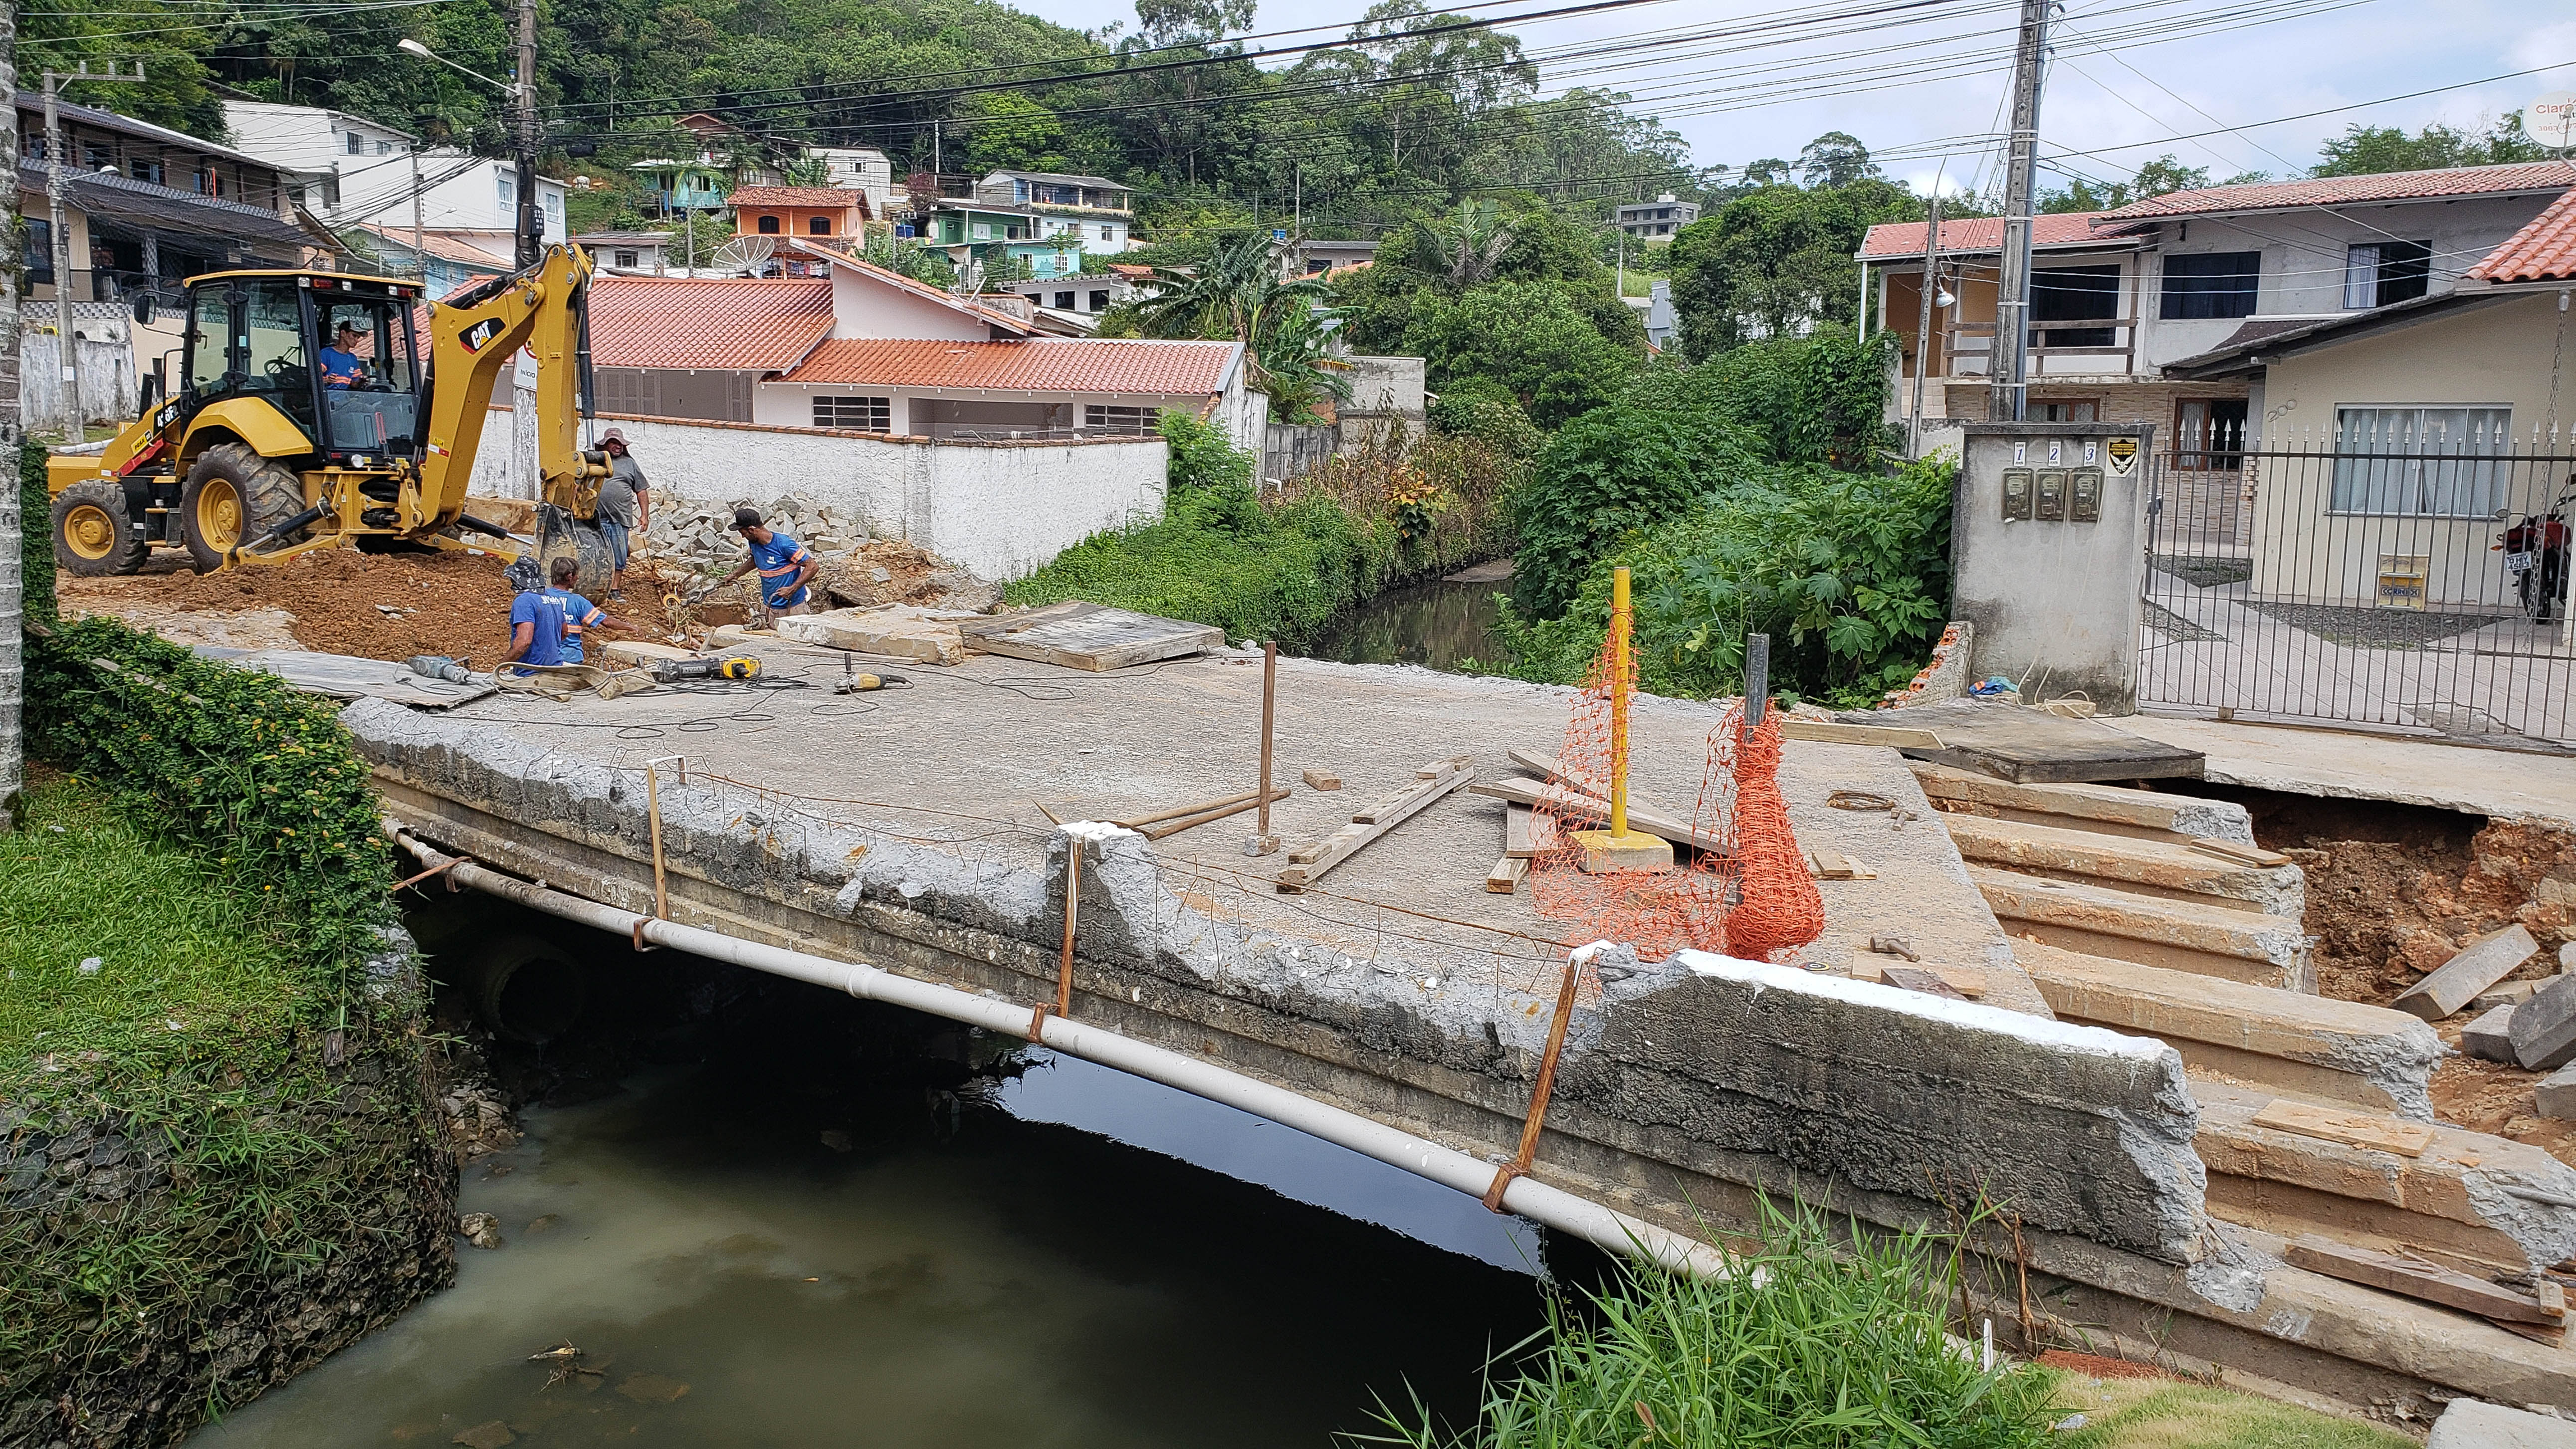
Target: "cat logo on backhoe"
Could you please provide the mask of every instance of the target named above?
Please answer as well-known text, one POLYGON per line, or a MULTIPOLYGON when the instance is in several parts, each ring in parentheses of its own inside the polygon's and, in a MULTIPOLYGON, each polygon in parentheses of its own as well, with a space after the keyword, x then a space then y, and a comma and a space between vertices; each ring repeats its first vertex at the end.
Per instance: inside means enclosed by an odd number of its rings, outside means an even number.
POLYGON ((496 318, 490 318, 476 324, 459 335, 459 344, 469 353, 477 352, 504 329, 503 320, 496 318))

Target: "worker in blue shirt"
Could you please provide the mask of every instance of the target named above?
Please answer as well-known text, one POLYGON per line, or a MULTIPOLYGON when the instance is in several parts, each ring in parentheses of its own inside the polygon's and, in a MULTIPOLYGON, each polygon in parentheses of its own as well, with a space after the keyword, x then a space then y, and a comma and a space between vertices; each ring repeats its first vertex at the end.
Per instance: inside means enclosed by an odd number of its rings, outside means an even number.
POLYGON ((332 345, 324 347, 320 353, 325 389, 345 390, 358 385, 366 375, 367 363, 356 352, 365 343, 365 332, 355 319, 344 319, 337 327, 332 345))
POLYGON ((808 585, 819 569, 819 563, 799 542, 784 533, 765 526, 758 510, 747 506, 736 509, 733 527, 747 539, 750 557, 719 583, 729 583, 756 568, 760 572, 762 603, 773 616, 805 613, 813 606, 808 585))
POLYGON ((553 559, 549 570, 550 588, 520 592, 511 608, 512 641, 502 663, 520 663, 533 666, 572 665, 584 663, 584 632, 602 626, 632 631, 635 626, 607 614, 571 588, 579 573, 579 562, 567 554, 553 559))

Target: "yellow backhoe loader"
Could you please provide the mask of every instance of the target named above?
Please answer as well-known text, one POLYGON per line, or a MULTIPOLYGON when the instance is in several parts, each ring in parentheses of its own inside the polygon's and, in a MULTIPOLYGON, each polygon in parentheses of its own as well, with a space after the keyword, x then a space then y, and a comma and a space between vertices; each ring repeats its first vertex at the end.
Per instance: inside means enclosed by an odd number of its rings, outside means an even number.
MULTIPOLYGON (((47 462, 53 539, 59 564, 77 575, 133 573, 157 544, 185 547, 199 571, 280 561, 325 546, 466 548, 468 533, 488 536, 474 545, 516 562, 521 552, 504 529, 465 514, 465 499, 495 382, 525 346, 537 359, 536 417, 542 493, 536 530, 538 567, 567 552, 580 561, 582 589, 605 589, 609 553, 595 523, 598 486, 609 470, 604 454, 581 448, 580 427, 591 397, 587 319, 592 259, 579 247, 551 246, 533 266, 432 303, 416 282, 322 271, 226 271, 187 282, 188 321, 178 380, 167 398, 147 376, 142 414, 96 454, 53 454, 47 462)), ((137 319, 149 322, 150 299, 137 303, 137 319)))

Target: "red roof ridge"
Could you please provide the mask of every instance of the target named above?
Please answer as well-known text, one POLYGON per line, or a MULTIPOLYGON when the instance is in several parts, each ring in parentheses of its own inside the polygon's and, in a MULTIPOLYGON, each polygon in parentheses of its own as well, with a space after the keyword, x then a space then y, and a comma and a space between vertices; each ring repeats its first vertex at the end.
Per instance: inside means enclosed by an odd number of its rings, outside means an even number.
POLYGON ((810 245, 807 238, 789 238, 791 247, 817 255, 833 265, 851 268, 914 294, 1009 329, 1023 336, 1032 335, 1036 330, 1030 322, 965 300, 945 291, 859 257, 833 249, 810 245))
POLYGON ((2106 214, 2108 218, 2129 221, 2233 211, 2261 210, 2374 201, 2421 199, 2545 190, 2576 185, 2576 165, 2560 159, 2331 177, 2296 178, 2192 189, 2145 198, 2106 214))
MULTIPOLYGON (((2033 245, 2043 247, 2117 242, 2121 233, 2095 230, 2094 223, 2109 214, 2101 212, 2042 213, 2033 218, 2033 245)), ((2005 220, 1999 217, 1943 219, 1941 226, 1939 249, 1944 253, 2000 251, 2003 241, 2005 220)), ((1868 228, 1857 256, 1870 259, 1923 255, 1926 227, 1924 221, 1878 223, 1868 228)))
POLYGON ((865 192, 857 188, 749 185, 735 188, 727 197, 726 204, 731 206, 838 207, 858 206, 865 209, 865 192))
POLYGON ((1240 344, 1229 342, 1043 338, 976 342, 927 339, 836 338, 824 342, 782 382, 993 391, 1158 396, 1219 394, 1237 373, 1240 344))
POLYGON ((2576 278, 2576 189, 2570 189, 2465 274, 2467 280, 2495 283, 2538 282, 2576 278))

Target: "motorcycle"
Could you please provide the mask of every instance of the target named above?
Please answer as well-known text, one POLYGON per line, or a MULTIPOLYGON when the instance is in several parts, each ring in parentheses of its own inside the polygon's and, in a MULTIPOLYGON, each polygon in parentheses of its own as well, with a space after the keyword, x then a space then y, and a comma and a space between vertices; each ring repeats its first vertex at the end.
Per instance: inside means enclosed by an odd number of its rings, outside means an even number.
POLYGON ((2571 528, 2564 514, 2570 502, 2576 500, 2576 489, 2572 489, 2541 515, 2522 515, 2501 534, 2491 549, 2504 552, 2504 567, 2515 580, 2519 606, 2541 624, 2551 623, 2553 609, 2563 605, 2568 583, 2567 568, 2571 528))

